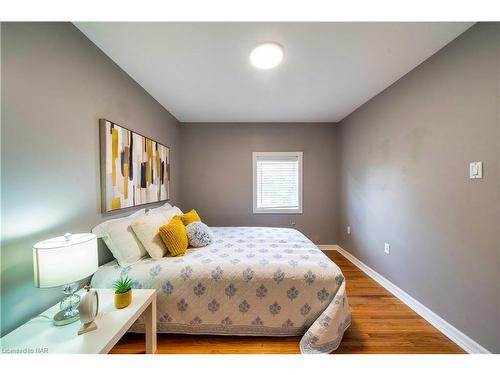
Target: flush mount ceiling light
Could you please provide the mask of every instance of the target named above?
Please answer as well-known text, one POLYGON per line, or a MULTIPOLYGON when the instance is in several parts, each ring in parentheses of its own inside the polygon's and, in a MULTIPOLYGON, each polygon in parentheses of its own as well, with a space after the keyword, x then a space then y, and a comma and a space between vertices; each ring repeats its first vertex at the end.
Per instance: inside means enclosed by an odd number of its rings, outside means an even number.
POLYGON ((264 43, 259 45, 253 49, 250 55, 250 60, 253 66, 259 69, 271 69, 275 67, 280 64, 283 58, 283 48, 279 44, 275 43, 264 43))

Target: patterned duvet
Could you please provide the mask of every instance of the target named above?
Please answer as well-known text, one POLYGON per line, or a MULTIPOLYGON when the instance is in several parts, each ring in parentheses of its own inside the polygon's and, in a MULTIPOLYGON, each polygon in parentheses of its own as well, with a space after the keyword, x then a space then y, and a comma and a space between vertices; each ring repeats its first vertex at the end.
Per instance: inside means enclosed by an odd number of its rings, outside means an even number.
MULTIPOLYGON (((338 348, 344 332, 350 325, 350 311, 345 289, 345 281, 341 270, 306 237, 294 229, 253 227, 212 227, 216 241, 207 247, 192 249, 183 257, 167 257, 160 260, 145 258, 130 267, 122 268, 114 261, 100 267, 92 279, 92 286, 99 288, 110 288, 115 280, 121 276, 127 275, 134 280, 134 288, 153 288, 158 290, 158 332, 198 334, 271 336, 303 336, 300 342, 301 353, 328 353, 338 348)), ((144 324, 139 320, 132 326, 131 331, 144 333, 144 324)))

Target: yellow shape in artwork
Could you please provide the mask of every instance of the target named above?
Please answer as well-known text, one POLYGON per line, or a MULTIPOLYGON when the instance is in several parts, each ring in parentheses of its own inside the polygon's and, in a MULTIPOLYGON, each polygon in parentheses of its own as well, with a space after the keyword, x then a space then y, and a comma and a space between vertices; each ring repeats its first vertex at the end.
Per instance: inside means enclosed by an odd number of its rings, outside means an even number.
POLYGON ((121 208, 121 204, 119 196, 118 198, 113 198, 111 201, 111 208, 112 210, 119 209, 121 208))

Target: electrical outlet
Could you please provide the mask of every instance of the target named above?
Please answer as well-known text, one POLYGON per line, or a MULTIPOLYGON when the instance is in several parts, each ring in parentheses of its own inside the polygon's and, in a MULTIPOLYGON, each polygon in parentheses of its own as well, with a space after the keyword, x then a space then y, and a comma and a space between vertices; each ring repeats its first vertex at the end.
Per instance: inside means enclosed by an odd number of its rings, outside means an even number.
POLYGON ((390 244, 386 242, 384 245, 384 251, 388 256, 390 253, 390 244))
POLYGON ((347 226, 347 234, 350 235, 351 233, 351 227, 349 226, 347 226))
POLYGON ((296 225, 295 221, 291 221, 291 226, 293 227, 297 226, 296 225))

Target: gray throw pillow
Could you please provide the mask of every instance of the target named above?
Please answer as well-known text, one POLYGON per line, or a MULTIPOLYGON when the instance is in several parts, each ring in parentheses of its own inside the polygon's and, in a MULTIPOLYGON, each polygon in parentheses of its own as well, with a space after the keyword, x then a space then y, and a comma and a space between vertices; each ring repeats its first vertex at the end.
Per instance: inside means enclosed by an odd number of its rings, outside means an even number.
POLYGON ((190 246, 195 247, 203 247, 208 245, 213 242, 214 237, 213 233, 207 225, 203 223, 198 221, 199 222, 194 222, 186 226, 186 231, 190 246))

